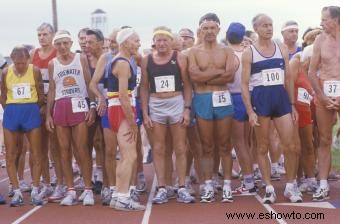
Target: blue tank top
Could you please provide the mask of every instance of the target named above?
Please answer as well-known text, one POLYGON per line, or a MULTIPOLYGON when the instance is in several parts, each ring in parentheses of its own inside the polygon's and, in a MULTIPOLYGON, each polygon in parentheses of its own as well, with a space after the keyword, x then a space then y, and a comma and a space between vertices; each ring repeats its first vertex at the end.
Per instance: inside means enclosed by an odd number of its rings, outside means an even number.
POLYGON ((259 86, 263 85, 263 78, 262 73, 264 70, 275 69, 282 70, 280 71, 284 72, 285 66, 285 62, 282 55, 281 50, 279 46, 276 42, 274 42, 275 46, 275 50, 273 55, 270 57, 266 57, 261 54, 253 45, 249 45, 252 52, 251 74, 249 83, 251 87, 259 86))
POLYGON ((130 66, 130 71, 131 75, 129 79, 128 80, 128 90, 132 90, 131 91, 135 88, 136 84, 136 75, 134 72, 133 68, 130 63, 130 61, 125 58, 121 57, 116 57, 118 58, 114 58, 109 64, 109 71, 107 79, 107 86, 108 92, 118 92, 119 90, 119 81, 117 77, 113 74, 112 73, 112 69, 116 62, 120 60, 123 60, 128 62, 130 66))
POLYGON ((302 51, 302 47, 298 46, 296 49, 296 51, 292 53, 289 53, 289 60, 297 53, 301 51, 302 51))

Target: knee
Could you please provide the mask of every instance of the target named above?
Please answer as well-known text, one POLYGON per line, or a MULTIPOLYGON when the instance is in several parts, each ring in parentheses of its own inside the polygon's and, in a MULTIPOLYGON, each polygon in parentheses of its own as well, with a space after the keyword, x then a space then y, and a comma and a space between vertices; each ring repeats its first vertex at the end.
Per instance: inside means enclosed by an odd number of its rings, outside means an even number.
POLYGON ((219 154, 221 157, 230 156, 231 156, 231 148, 229 147, 224 147, 219 149, 219 154))
POLYGON ((269 141, 267 140, 266 140, 262 142, 257 144, 257 152, 258 156, 266 156, 268 153, 269 147, 268 149, 269 145, 269 141))
MULTIPOLYGON (((153 146, 152 150, 153 154, 157 156, 161 156, 165 157, 165 156, 170 154, 170 152, 166 153, 166 148, 164 148, 166 147, 162 144, 155 143, 153 146)), ((167 150, 167 151, 171 151, 169 150, 167 150)))
POLYGON ((319 139, 320 143, 320 147, 330 147, 331 145, 332 140, 332 136, 330 135, 320 135, 319 139))
POLYGON ((206 145, 202 147, 203 151, 202 149, 202 157, 206 157, 213 158, 214 154, 214 146, 212 145, 206 145))

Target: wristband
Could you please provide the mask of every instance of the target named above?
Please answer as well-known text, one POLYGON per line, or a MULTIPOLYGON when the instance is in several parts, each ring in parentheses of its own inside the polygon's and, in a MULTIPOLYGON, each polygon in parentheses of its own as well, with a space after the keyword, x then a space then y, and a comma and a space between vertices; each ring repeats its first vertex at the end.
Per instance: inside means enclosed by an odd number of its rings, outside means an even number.
POLYGON ((191 110, 191 106, 184 106, 185 109, 187 109, 191 110))

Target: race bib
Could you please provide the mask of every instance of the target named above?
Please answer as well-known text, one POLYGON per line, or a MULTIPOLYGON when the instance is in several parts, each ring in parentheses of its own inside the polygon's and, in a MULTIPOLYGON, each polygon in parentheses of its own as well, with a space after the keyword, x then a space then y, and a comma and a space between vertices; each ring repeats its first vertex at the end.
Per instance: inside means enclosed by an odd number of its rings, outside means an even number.
POLYGON ((303 88, 298 88, 298 93, 297 100, 300 102, 310 104, 311 101, 313 97, 309 94, 307 90, 303 88))
POLYGON ((212 93, 212 97, 213 107, 218 107, 227 106, 231 105, 231 97, 229 91, 215 91, 212 93))
POLYGON ((86 99, 82 98, 73 98, 71 99, 72 103, 72 111, 73 113, 82 112, 88 112, 88 107, 86 99))
POLYGON ((274 69, 270 69, 262 70, 261 74, 262 74, 263 85, 265 86, 282 85, 284 84, 284 74, 283 70, 276 68, 274 69))
POLYGON ((172 75, 168 75, 170 76, 159 76, 154 78, 155 82, 156 91, 157 93, 162 92, 174 92, 175 90, 175 77, 172 75))
POLYGON ((330 81, 324 81, 323 90, 324 90, 324 94, 329 97, 339 97, 340 95, 340 81, 332 80, 328 80, 330 81))
POLYGON ((13 100, 14 99, 27 99, 31 98, 31 87, 30 83, 18 83, 20 84, 16 84, 12 85, 13 100))

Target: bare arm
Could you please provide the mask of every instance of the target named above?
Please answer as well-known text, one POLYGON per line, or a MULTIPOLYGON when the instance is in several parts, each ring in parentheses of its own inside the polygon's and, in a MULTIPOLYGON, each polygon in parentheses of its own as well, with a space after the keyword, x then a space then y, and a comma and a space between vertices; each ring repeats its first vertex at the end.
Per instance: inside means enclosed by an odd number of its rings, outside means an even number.
POLYGON ((94 74, 89 84, 89 88, 92 93, 101 101, 105 102, 105 95, 104 97, 100 91, 99 92, 98 85, 99 83, 104 74, 105 68, 107 62, 106 58, 106 54, 102 54, 98 60, 94 74))
POLYGON ((243 101, 247 110, 248 115, 254 112, 252 108, 250 97, 249 86, 250 77, 251 65, 251 53, 249 48, 243 53, 242 58, 242 66, 241 85, 241 90, 243 101))
POLYGON ((41 74, 40 69, 34 66, 33 70, 35 82, 36 89, 38 97, 38 103, 41 107, 44 103, 44 88, 42 79, 42 75, 41 74))
POLYGON ((9 68, 6 68, 2 70, 1 85, 1 91, 0 102, 3 108, 5 108, 7 97, 7 92, 6 81, 6 77, 8 69, 9 68))
POLYGON ((95 99, 94 94, 90 91, 89 90, 89 85, 91 78, 89 70, 89 66, 87 60, 84 55, 83 56, 82 54, 80 59, 83 71, 84 79, 87 87, 87 91, 91 102, 93 102, 95 99))
POLYGON ((313 48, 313 54, 311 58, 308 73, 308 75, 311 82, 311 84, 314 90, 316 95, 322 97, 320 98, 325 98, 324 92, 323 92, 318 79, 317 74, 318 69, 321 62, 321 46, 322 38, 319 36, 318 36, 314 43, 313 48))
POLYGON ((140 97, 141 109, 144 117, 147 116, 148 116, 148 110, 149 92, 149 85, 148 74, 147 69, 148 57, 147 55, 143 57, 141 64, 141 70, 142 74, 141 74, 140 93, 140 97))
POLYGON ((49 88, 47 96, 46 116, 46 118, 51 117, 52 106, 53 106, 55 98, 55 89, 56 87, 55 82, 53 78, 54 67, 53 60, 51 60, 48 65, 49 83, 49 88))
POLYGON ((235 73, 234 64, 234 55, 233 51, 229 48, 225 48, 226 54, 226 63, 225 72, 221 74, 222 75, 218 77, 208 81, 207 84, 214 85, 220 85, 235 81, 234 80, 235 73))
POLYGON ((183 89, 185 104, 187 106, 191 106, 192 96, 192 85, 190 82, 187 71, 187 58, 183 54, 179 53, 177 57, 178 57, 178 60, 181 72, 181 76, 183 84, 183 89))
POLYGON ((290 100, 290 101, 293 105, 295 103, 294 94, 294 79, 292 76, 290 68, 289 63, 288 49, 282 44, 279 44, 282 51, 282 55, 285 62, 285 68, 284 72, 285 76, 285 84, 290 100))
POLYGON ((132 110, 129 94, 128 96, 128 79, 129 79, 131 75, 130 70, 130 66, 128 62, 121 60, 119 61, 118 61, 113 69, 115 71, 112 73, 116 74, 119 81, 119 98, 122 109, 128 122, 130 126, 131 127, 135 127, 136 123, 134 118, 134 114, 132 110))
POLYGON ((296 79, 297 79, 300 65, 300 58, 294 57, 294 58, 290 60, 289 64, 291 77, 294 83, 295 83, 296 79))
POLYGON ((255 126, 259 126, 257 115, 254 111, 252 107, 251 102, 249 88, 250 75, 251 71, 252 54, 250 48, 249 48, 243 53, 242 58, 242 65, 241 86, 241 90, 242 98, 246 108, 249 119, 249 123, 252 127, 255 126))
POLYGON ((225 72, 224 69, 221 69, 209 68, 203 72, 200 69, 197 64, 196 58, 195 55, 196 50, 193 48, 189 50, 188 57, 188 65, 189 75, 191 80, 196 83, 205 83, 210 80, 218 77, 223 73, 225 72))

